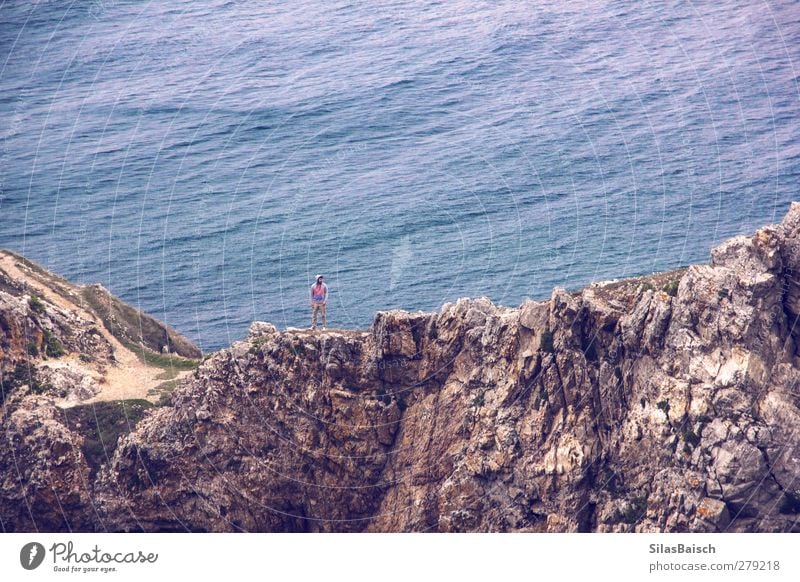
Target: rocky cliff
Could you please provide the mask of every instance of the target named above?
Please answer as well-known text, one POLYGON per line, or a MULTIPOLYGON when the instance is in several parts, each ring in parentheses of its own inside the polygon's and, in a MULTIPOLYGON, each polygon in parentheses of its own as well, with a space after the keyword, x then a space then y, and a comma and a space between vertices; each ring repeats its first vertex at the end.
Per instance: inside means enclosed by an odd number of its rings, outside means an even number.
MULTIPOLYGON (((90 464, 81 430, 62 420, 54 399, 22 384, 4 406, 0 462, 5 481, 0 492, 0 518, 4 530, 63 529, 158 531, 800 531, 800 363, 797 352, 800 297, 800 204, 793 204, 783 223, 732 239, 713 250, 710 264, 633 279, 595 284, 575 294, 556 288, 548 301, 529 301, 515 309, 496 306, 486 299, 462 299, 434 313, 380 312, 369 331, 279 331, 268 323, 254 323, 247 338, 209 357, 173 391, 169 404, 147 409, 131 432, 123 432, 105 458, 90 464)), ((15 342, 14 324, 5 323, 3 349, 15 342)), ((8 312, 3 321, 17 321, 21 315, 8 312)))
POLYGON ((112 454, 119 434, 129 432, 134 421, 164 398, 166 392, 199 363, 200 350, 174 330, 117 299, 99 285, 85 286, 72 284, 12 252, 0 250, 0 530, 5 531, 37 531, 92 530, 99 526, 91 507, 94 494, 93 479, 98 468, 112 454))

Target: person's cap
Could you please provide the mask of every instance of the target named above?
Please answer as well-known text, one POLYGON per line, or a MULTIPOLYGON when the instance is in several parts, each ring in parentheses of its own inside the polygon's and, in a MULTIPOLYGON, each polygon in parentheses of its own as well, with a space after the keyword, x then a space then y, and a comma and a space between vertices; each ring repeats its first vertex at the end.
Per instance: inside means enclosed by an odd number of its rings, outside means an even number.
POLYGON ((317 274, 315 278, 315 280, 319 280, 320 278, 324 278, 323 275, 319 274, 317 274))

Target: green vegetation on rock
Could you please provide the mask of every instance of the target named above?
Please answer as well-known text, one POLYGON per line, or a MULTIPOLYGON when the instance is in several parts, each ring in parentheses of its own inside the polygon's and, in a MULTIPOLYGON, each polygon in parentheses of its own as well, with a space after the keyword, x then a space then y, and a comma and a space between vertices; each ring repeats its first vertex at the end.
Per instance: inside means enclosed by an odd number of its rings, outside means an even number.
POLYGON ((45 306, 41 299, 36 295, 32 294, 28 302, 30 309, 36 313, 41 314, 45 312, 45 306))
POLYGON ((666 283, 662 289, 666 294, 672 297, 678 296, 677 295, 679 284, 678 280, 671 280, 666 283))
POLYGON ((93 476, 101 466, 108 461, 116 448, 119 438, 130 433, 148 410, 155 406, 148 401, 141 399, 132 399, 75 406, 64 410, 64 415, 66 423, 69 428, 81 434, 84 438, 82 449, 93 476))
POLYGON ((551 330, 546 329, 541 333, 540 342, 540 349, 545 352, 551 353, 555 352, 553 338, 553 334, 551 330))
POLYGON ((44 353, 49 357, 58 358, 64 355, 65 351, 61 343, 50 331, 45 329, 44 331, 43 348, 44 353))
POLYGON ((98 284, 81 288, 81 296, 87 307, 100 317, 105 327, 124 344, 138 352, 144 349, 155 354, 160 354, 163 347, 167 346, 171 352, 190 358, 201 357, 201 351, 188 340, 161 322, 116 298, 98 284))
POLYGON ((193 370, 199 366, 201 361, 197 359, 184 358, 180 356, 171 354, 161 354, 153 352, 146 348, 132 344, 128 342, 123 342, 126 347, 136 354, 139 360, 146 365, 163 369, 165 373, 159 376, 159 379, 167 380, 173 378, 181 371, 193 370))
POLYGON ((638 496, 632 499, 631 499, 623 515, 623 522, 630 524, 635 524, 643 518, 647 510, 647 496, 638 496))

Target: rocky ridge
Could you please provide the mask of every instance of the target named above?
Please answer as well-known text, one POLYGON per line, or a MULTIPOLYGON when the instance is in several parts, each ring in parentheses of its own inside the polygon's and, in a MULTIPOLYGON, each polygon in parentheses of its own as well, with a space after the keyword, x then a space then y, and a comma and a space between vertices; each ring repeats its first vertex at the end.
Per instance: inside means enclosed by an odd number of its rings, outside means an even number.
POLYGON ((65 426, 47 395, 25 394, 4 407, 0 461, 6 480, 0 492, 0 517, 4 531, 39 529, 142 531, 800 531, 800 363, 797 344, 800 299, 800 204, 794 203, 782 223, 728 241, 713 250, 710 263, 646 277, 595 284, 575 294, 556 288, 548 301, 528 301, 516 309, 495 306, 487 299, 460 299, 435 313, 379 312, 368 331, 279 331, 269 323, 254 322, 246 339, 208 357, 172 394, 170 405, 150 409, 95 473, 89 471, 79 434, 65 426), (27 511, 12 511, 12 500, 27 511))

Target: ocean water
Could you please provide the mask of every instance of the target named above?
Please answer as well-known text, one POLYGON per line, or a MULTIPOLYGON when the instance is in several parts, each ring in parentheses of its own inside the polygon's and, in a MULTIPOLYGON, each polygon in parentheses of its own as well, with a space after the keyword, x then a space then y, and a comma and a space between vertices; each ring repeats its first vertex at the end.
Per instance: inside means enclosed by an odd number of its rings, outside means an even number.
POLYGON ((316 272, 325 273, 330 289, 330 325, 366 328, 377 310, 395 308, 433 310, 462 296, 487 296, 504 306, 549 296, 553 286, 577 288, 595 280, 637 275, 707 260, 709 249, 724 239, 780 220, 800 185, 800 6, 796 0, 445 2, 298 0, 291 2, 192 0, 159 2, 110 0, 0 1, 0 246, 15 249, 74 281, 100 282, 129 302, 166 321, 210 351, 242 337, 254 318, 284 326, 308 324, 307 290, 316 272))

